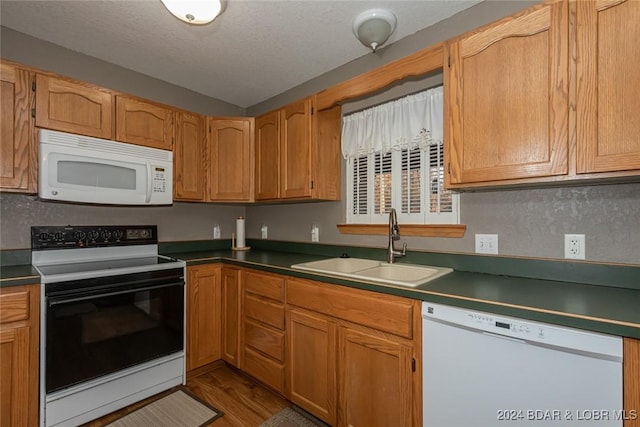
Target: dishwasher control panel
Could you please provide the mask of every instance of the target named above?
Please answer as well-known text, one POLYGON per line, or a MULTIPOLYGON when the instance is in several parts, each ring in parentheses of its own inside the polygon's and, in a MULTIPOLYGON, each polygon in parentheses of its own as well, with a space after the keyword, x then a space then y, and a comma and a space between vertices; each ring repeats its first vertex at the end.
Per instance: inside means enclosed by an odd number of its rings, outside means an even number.
POLYGON ((471 312, 466 315, 471 321, 479 325, 486 325, 489 329, 496 328, 496 333, 502 333, 506 331, 516 334, 528 334, 537 331, 539 338, 544 339, 545 335, 544 327, 531 328, 529 324, 525 323, 519 323, 501 318, 497 318, 483 313, 471 312))
POLYGON ((622 358, 622 341, 620 337, 591 332, 540 322, 449 306, 423 301, 422 306, 422 316, 424 321, 431 320, 461 327, 481 333, 538 345, 561 347, 569 347, 575 350, 593 353, 602 353, 614 358, 622 358))

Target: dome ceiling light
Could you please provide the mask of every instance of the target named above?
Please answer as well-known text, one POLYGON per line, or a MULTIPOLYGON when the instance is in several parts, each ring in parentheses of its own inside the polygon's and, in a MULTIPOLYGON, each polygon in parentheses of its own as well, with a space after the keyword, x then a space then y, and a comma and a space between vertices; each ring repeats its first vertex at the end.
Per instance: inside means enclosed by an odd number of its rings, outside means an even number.
POLYGON ((190 24, 201 25, 207 24, 211 22, 222 12, 223 6, 222 0, 161 0, 165 7, 176 17, 181 20, 190 24))
POLYGON ((374 53, 378 47, 386 42, 395 29, 397 20, 395 15, 390 11, 383 9, 372 9, 361 13, 353 20, 353 32, 357 39, 364 45, 371 48, 374 53))

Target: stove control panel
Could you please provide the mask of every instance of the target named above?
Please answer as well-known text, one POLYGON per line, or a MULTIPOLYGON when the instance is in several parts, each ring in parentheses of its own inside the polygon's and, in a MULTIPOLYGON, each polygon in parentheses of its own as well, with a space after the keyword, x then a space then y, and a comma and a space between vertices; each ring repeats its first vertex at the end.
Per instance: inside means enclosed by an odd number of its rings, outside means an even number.
POLYGON ((31 227, 31 250, 37 250, 118 246, 158 244, 156 225, 133 225, 131 226, 37 226, 31 227))

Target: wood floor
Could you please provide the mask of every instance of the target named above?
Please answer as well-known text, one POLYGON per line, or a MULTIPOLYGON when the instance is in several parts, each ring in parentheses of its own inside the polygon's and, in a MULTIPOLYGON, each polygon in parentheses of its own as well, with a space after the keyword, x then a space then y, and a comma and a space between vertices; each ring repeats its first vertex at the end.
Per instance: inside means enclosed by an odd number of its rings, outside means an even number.
MULTIPOLYGON (((264 387, 258 384, 245 375, 223 363, 217 363, 198 373, 194 376, 188 376, 187 387, 190 391, 213 406, 224 412, 224 416, 214 421, 210 426, 214 427, 256 427, 260 424, 285 407, 291 406, 290 402, 264 387)), ((86 424, 82 427, 101 427, 130 412, 145 404, 150 400, 155 400, 156 396, 86 424)))

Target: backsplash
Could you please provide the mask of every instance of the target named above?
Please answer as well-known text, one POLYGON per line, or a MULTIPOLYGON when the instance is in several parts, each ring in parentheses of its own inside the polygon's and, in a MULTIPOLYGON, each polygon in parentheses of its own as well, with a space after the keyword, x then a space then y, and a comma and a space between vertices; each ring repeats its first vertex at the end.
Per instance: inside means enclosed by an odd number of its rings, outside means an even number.
MULTIPOLYGON (((640 265, 640 183, 624 184, 554 188, 507 190, 461 194, 461 223, 467 226, 466 235, 462 238, 401 237, 401 243, 406 242, 410 249, 442 252, 475 253, 475 234, 498 234, 499 255, 560 259, 564 259, 564 234, 586 234, 586 260, 640 265)), ((247 207, 247 237, 259 239, 262 225, 267 225, 270 239, 288 241, 311 242, 311 224, 318 224, 320 231, 320 242, 330 244, 386 247, 387 236, 367 236, 340 234, 335 225, 345 222, 345 202, 322 202, 321 203, 251 206, 247 207)))
MULTIPOLYGON (((465 193, 461 195, 461 222, 468 226, 464 238, 444 238, 400 237, 410 249, 440 252, 475 253, 475 233, 499 235, 499 255, 557 259, 563 259, 564 233, 586 234, 586 259, 592 261, 640 265, 640 183, 625 184, 465 193)), ((38 201, 35 196, 0 193, 0 250, 29 248, 30 225, 158 224, 159 238, 163 242, 212 239, 213 225, 220 224, 222 239, 229 239, 235 230, 235 218, 243 214, 247 219, 247 238, 260 239, 262 225, 268 225, 268 239, 282 241, 311 242, 311 224, 318 224, 320 233, 320 243, 385 248, 387 236, 364 236, 340 234, 335 225, 345 221, 345 202, 328 202, 276 205, 256 205, 248 206, 193 203, 178 203, 165 207, 117 207, 82 205, 38 201)))
POLYGON ((225 205, 175 202, 172 206, 150 207, 99 206, 39 201, 35 196, 6 193, 0 193, 0 250, 30 248, 30 226, 35 225, 112 225, 158 224, 159 241, 165 242, 170 241, 203 240, 212 239, 214 224, 220 224, 222 239, 231 239, 231 233, 235 231, 235 220, 237 216, 245 215, 245 207, 238 205, 225 205))

